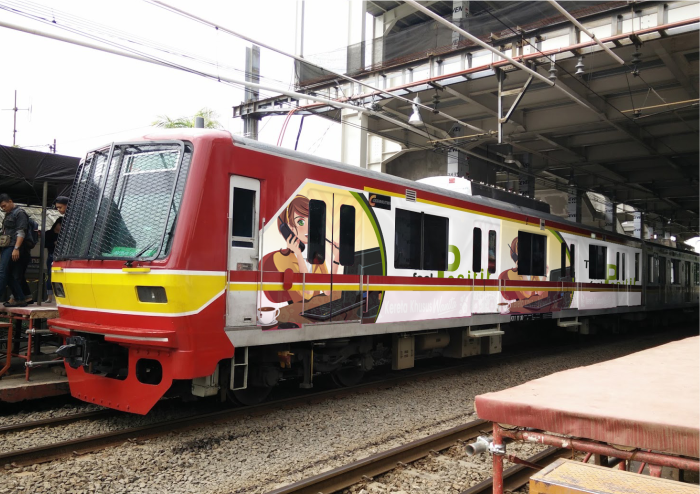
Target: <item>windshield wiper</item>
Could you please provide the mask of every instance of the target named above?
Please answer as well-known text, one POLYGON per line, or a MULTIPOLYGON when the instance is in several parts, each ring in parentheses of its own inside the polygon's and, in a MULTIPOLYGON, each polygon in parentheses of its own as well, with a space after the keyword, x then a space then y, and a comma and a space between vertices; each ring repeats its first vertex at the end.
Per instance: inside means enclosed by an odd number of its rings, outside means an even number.
POLYGON ((151 242, 145 247, 141 250, 135 255, 133 256, 136 258, 140 257, 143 254, 148 250, 152 248, 157 244, 158 240, 156 239, 151 242))

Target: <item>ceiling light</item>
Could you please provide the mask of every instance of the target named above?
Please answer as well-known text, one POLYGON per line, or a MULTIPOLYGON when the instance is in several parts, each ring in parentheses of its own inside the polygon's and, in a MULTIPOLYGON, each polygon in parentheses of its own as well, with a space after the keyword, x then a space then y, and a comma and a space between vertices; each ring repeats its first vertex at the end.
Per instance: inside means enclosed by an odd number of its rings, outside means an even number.
POLYGON ((415 99, 414 97, 412 108, 413 108, 413 112, 408 121, 408 124, 415 126, 422 125, 423 121, 420 114, 418 104, 420 104, 420 98, 416 95, 415 99))

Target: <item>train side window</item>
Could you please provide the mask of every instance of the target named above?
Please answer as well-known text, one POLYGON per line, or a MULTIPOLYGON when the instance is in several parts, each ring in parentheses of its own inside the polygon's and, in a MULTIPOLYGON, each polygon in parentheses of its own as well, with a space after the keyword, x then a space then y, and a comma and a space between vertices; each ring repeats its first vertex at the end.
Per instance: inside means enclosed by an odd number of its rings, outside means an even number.
POLYGON ((423 262, 422 269, 434 271, 446 271, 448 267, 449 219, 445 217, 423 214, 423 262))
POLYGON ((254 243, 250 240, 254 238, 254 230, 256 195, 256 191, 238 187, 234 187, 232 221, 232 238, 233 236, 232 246, 236 247, 253 248, 254 243))
POLYGON ((482 234, 480 228, 473 228, 473 238, 472 242, 473 248, 473 258, 472 269, 474 273, 480 272, 482 268, 481 265, 481 248, 482 234))
POLYGON ((496 255, 497 235, 495 230, 489 230, 488 247, 488 267, 487 265, 488 272, 494 274, 496 271, 496 255))
POLYGON ((575 275, 575 245, 570 245, 569 249, 570 253, 570 273, 571 281, 574 281, 575 275))
POLYGON ((602 280, 606 279, 607 261, 607 247, 598 245, 590 245, 589 246, 589 279, 598 279, 602 280))
POLYGON ((670 279, 671 284, 675 284, 677 285, 681 283, 680 272, 680 261, 678 260, 671 260, 671 281, 670 279))
POLYGON ((700 265, 699 263, 695 263, 695 285, 700 285, 700 265))
POLYGON ((665 257, 658 257, 658 280, 660 284, 665 285, 667 284, 667 265, 665 257))
POLYGON ((561 247, 560 261, 561 269, 561 275, 560 273, 561 278, 565 278, 567 274, 566 269, 566 256, 567 250, 566 243, 562 240, 561 247))
POLYGON ((647 283, 658 283, 658 272, 655 268, 656 266, 656 260, 653 255, 649 254, 648 257, 647 267, 648 271, 648 278, 647 283))
POLYGON ((421 213, 405 210, 397 208, 395 215, 395 254, 394 267, 398 269, 421 269, 421 262, 422 222, 421 213))
POLYGON ((339 250, 339 261, 342 266, 353 266, 355 257, 355 234, 356 212, 354 207, 349 205, 341 205, 340 209, 339 250))
POLYGON ((691 287, 691 262, 686 260, 685 265, 685 278, 684 285, 689 287, 690 285, 691 287))
POLYGON ((634 280, 635 282, 639 281, 639 273, 640 255, 639 253, 635 253, 635 261, 634 276, 634 280))
POLYGON ((326 205, 324 201, 316 200, 309 200, 309 219, 308 240, 307 261, 312 264, 325 264, 326 223, 326 205))
POLYGON ((542 276, 546 276, 546 236, 534 234, 526 232, 518 232, 518 275, 542 276))
POLYGON ((620 254, 618 251, 616 254, 615 277, 615 279, 618 280, 620 279, 620 254))
POLYGON ((622 252, 621 257, 621 269, 619 279, 626 280, 626 254, 622 252))

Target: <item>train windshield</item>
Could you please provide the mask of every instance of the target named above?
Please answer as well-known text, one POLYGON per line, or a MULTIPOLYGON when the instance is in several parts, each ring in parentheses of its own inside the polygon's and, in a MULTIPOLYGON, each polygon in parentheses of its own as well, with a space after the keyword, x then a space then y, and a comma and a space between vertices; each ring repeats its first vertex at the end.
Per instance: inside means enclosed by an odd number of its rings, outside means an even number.
POLYGON ((68 210, 63 222, 56 249, 55 259, 98 259, 151 260, 165 257, 169 252, 174 234, 192 153, 191 145, 178 141, 118 144, 89 153, 80 165, 71 193, 68 210))

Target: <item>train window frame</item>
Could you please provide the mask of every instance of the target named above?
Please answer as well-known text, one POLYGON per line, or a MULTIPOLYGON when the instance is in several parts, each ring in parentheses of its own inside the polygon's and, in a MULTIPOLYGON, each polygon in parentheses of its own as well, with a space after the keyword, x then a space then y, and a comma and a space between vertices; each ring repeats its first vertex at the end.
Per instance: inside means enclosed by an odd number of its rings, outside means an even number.
POLYGON ((481 272, 482 266, 481 258, 482 248, 482 233, 481 228, 477 227, 473 227, 472 248, 472 270, 474 274, 481 272))
POLYGON ((596 244, 589 244, 589 279, 594 280, 607 280, 607 246, 596 244), (602 266, 599 265, 602 257, 602 266))
POLYGON ((560 260, 561 268, 560 266, 561 278, 562 278, 566 277, 567 273, 566 268, 567 268, 566 261, 566 256, 567 248, 566 243, 562 241, 561 243, 560 252, 560 260))
POLYGON ((624 281, 626 281, 626 253, 621 253, 621 263, 620 278, 624 281))
POLYGON ((348 205, 341 205, 339 215, 339 264, 343 266, 350 266, 354 265, 355 259, 355 241, 356 219, 356 211, 354 206, 348 205))
POLYGON ((518 274, 530 276, 546 276, 547 244, 547 236, 528 232, 518 231, 518 274), (541 251, 541 259, 536 259, 533 253, 536 250, 541 251))
POLYGON ((692 285, 691 280, 691 262, 689 261, 685 261, 685 271, 684 282, 684 286, 688 286, 688 287, 692 285))
POLYGON ((394 256, 394 268, 399 269, 411 269, 427 271, 446 271, 448 267, 449 241, 449 218, 400 208, 395 209, 394 256), (409 255, 403 257, 407 244, 410 248, 409 255))
POLYGON ((422 213, 422 235, 423 233, 421 260, 422 258, 422 269, 429 271, 447 271, 448 267, 449 237, 449 218, 440 216, 422 213))
POLYGON ((616 252, 615 274, 615 280, 618 281, 620 280, 620 266, 621 268, 620 261, 620 252, 616 252))
POLYGON ((635 283, 639 281, 639 277, 640 259, 640 253, 635 253, 635 264, 634 277, 634 281, 635 283))
POLYGON ((648 254, 647 259, 647 274, 648 278, 647 283, 654 284, 659 284, 658 258, 653 254, 648 254))
POLYGON ((231 233, 232 247, 239 248, 254 248, 255 228, 255 223, 257 214, 256 209, 257 191, 243 187, 234 187, 231 216, 231 233), (245 229, 248 225, 250 230, 236 230, 236 226, 241 226, 242 223, 245 229), (252 198, 247 193, 252 192, 252 198), (247 221, 250 213, 250 222, 247 221), (242 221, 236 222, 237 218, 242 221))
POLYGON ((698 262, 694 263, 695 277, 695 285, 700 285, 700 263, 696 263, 698 262))
POLYGON ((569 246, 570 258, 570 276, 572 283, 575 279, 575 265, 576 265, 575 261, 576 245, 574 244, 570 244, 569 246))
POLYGON ((671 259, 670 280, 670 284, 675 285, 681 285, 680 268, 680 260, 676 259, 671 259))
POLYGON ((659 284, 664 285, 668 285, 668 278, 667 261, 666 257, 658 256, 658 279, 659 284))
POLYGON ((494 230, 489 230, 488 244, 488 248, 487 252, 488 256, 487 263, 487 271, 492 274, 496 274, 497 248, 497 232, 494 230))
POLYGON ((309 221, 308 232, 307 255, 307 262, 313 265, 320 265, 325 263, 326 223, 326 205, 325 201, 313 199, 309 201, 309 221))
POLYGON ((395 212, 394 251, 394 268, 399 269, 422 269, 422 241, 423 237, 422 220, 422 213, 396 207, 395 212), (408 256, 402 255, 406 251, 409 247, 408 256))

